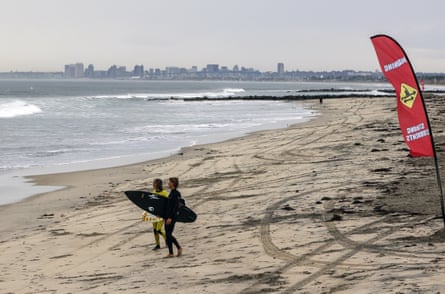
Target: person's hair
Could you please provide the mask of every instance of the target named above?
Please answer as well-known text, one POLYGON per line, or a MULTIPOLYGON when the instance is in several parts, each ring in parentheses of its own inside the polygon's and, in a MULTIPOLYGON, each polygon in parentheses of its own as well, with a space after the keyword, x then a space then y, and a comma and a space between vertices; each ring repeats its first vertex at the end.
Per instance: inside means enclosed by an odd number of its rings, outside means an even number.
POLYGON ((179 179, 176 177, 173 177, 169 178, 169 180, 174 186, 176 189, 179 185, 179 179))
POLYGON ((157 178, 153 180, 153 186, 155 190, 155 191, 159 192, 163 190, 163 183, 161 179, 157 178))

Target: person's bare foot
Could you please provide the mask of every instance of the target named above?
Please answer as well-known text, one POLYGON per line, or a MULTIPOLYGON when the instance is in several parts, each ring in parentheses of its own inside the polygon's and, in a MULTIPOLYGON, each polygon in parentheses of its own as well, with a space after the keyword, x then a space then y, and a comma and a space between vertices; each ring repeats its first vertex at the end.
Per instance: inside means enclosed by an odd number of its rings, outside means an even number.
POLYGON ((175 256, 172 254, 169 254, 163 258, 171 258, 175 256))
POLYGON ((179 257, 183 254, 182 253, 183 250, 181 246, 178 250, 177 257, 179 257))

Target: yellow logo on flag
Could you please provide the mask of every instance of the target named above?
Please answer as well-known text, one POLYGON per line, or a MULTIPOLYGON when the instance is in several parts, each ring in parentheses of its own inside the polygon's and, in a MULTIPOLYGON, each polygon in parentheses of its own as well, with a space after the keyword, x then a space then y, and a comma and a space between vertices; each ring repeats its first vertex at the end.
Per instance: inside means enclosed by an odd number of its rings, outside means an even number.
POLYGON ((413 105, 417 96, 417 90, 414 88, 406 84, 402 83, 401 86, 400 97, 400 101, 406 106, 410 108, 412 108, 413 105))

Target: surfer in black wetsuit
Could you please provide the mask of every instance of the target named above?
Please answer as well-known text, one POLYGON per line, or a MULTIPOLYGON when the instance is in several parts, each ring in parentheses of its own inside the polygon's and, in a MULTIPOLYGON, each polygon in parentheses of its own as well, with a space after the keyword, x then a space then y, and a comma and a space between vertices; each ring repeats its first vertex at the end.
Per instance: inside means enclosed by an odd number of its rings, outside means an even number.
POLYGON ((173 250, 173 243, 177 248, 178 252, 177 255, 178 257, 182 255, 182 248, 176 239, 173 235, 173 233, 176 221, 179 204, 179 199, 181 198, 181 194, 177 189, 179 182, 178 178, 174 177, 169 179, 168 184, 170 191, 164 219, 165 220, 166 243, 169 251, 169 253, 166 257, 174 257, 173 250))

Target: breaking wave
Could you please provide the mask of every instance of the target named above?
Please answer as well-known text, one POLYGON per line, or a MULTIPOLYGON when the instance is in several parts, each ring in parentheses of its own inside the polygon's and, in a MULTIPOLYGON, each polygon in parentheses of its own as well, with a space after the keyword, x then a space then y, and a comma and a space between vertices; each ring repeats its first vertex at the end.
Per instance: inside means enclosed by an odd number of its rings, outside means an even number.
POLYGON ((0 104, 0 118, 11 118, 19 116, 30 115, 42 112, 42 111, 38 106, 19 100, 14 101, 0 104))
POLYGON ((87 98, 106 99, 142 99, 165 100, 174 98, 175 99, 181 99, 204 98, 204 97, 211 98, 227 98, 240 95, 246 91, 240 88, 224 88, 226 89, 212 91, 200 92, 194 92, 172 93, 140 93, 120 95, 107 95, 91 96, 87 98))

